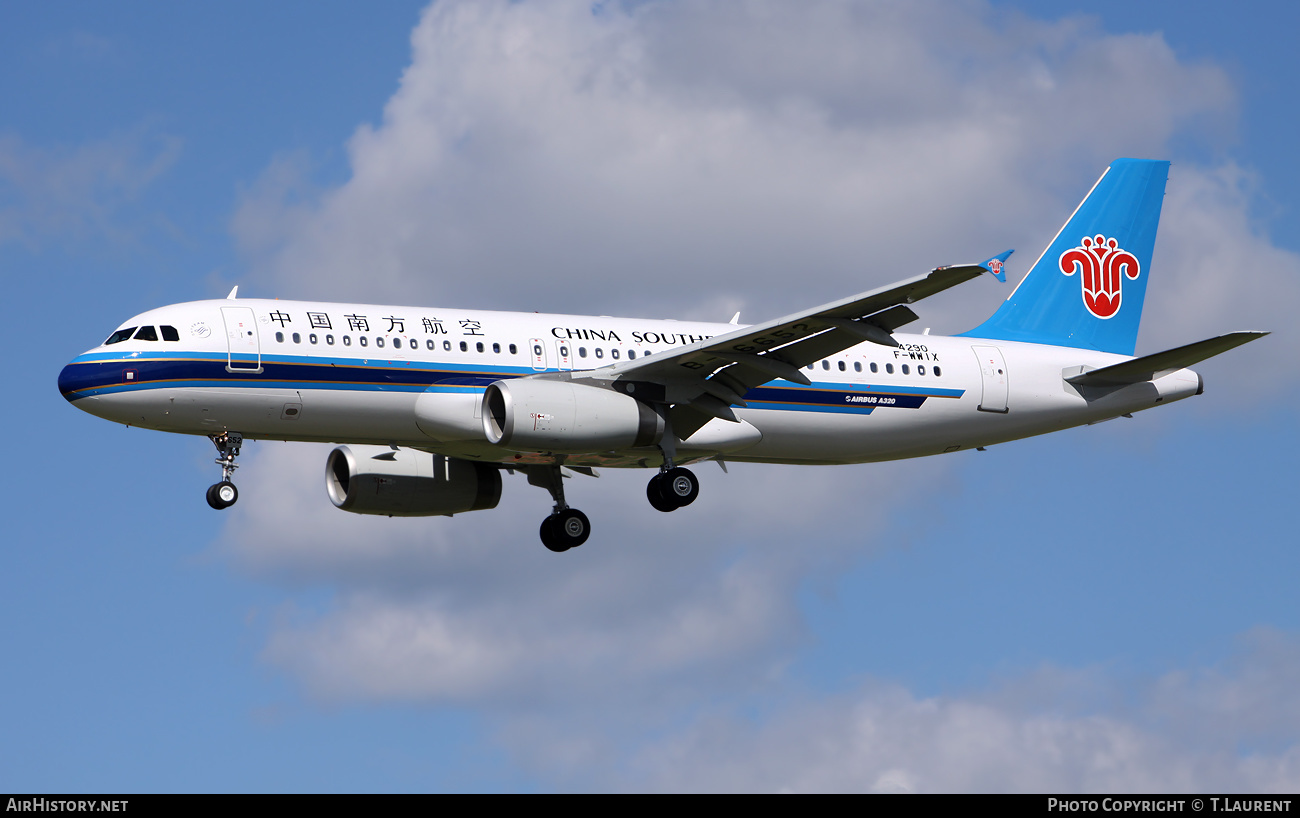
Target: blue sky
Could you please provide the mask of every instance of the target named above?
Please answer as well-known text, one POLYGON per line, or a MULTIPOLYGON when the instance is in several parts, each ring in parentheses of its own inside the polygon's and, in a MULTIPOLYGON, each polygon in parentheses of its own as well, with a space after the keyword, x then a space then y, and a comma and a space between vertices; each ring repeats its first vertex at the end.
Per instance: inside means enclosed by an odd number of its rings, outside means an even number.
MULTIPOLYGON (((1297 453, 1294 309, 1300 272, 1293 83, 1295 10, 1264 3, 1232 16, 1215 4, 616 4, 306 3, 181 6, 70 3, 0 6, 0 265, 11 311, 2 335, 18 372, 4 403, 9 461, 0 585, 0 789, 13 791, 872 790, 1289 790, 1300 787, 1300 616, 1293 593, 1300 567, 1289 517, 1297 453), (1174 160, 1139 352, 1149 352, 1235 329, 1275 329, 1274 336, 1203 365, 1207 394, 1153 413, 944 459, 832 469, 703 468, 704 492, 689 514, 657 515, 643 501, 643 475, 612 474, 568 490, 597 526, 592 544, 558 561, 534 542, 546 495, 510 480, 499 510, 447 520, 363 520, 332 509, 319 482, 326 447, 259 442, 245 449, 239 505, 218 515, 202 499, 217 472, 209 442, 114 426, 70 408, 54 389, 59 367, 133 314, 162 304, 224 295, 236 283, 246 295, 694 318, 762 318, 1016 245, 1009 274, 1020 276, 1109 160, 1123 154, 1174 160)), ((979 324, 1008 290, 982 280, 920 312, 939 333, 979 324)))

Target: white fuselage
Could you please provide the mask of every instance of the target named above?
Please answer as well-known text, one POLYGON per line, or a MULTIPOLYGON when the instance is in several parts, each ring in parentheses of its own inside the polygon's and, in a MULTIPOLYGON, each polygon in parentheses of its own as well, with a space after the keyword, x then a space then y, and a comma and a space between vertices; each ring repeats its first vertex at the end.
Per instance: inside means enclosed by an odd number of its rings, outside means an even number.
MULTIPOLYGON (((119 423, 172 432, 207 435, 236 430, 246 438, 397 445, 492 462, 554 462, 545 452, 519 453, 490 444, 482 431, 481 406, 484 388, 493 381, 546 372, 590 370, 664 352, 739 328, 730 324, 246 299, 183 303, 142 313, 122 327, 157 326, 159 341, 128 339, 96 347, 70 362, 60 379, 61 392, 80 409, 119 423)), ((1067 384, 1066 375, 1129 360, 1124 356, 1072 348, 1003 341, 895 333, 899 348, 866 342, 800 370, 813 382, 808 387, 780 379, 751 390, 735 413, 741 424, 716 418, 677 446, 684 461, 720 455, 735 461, 819 464, 868 462, 929 455, 983 446, 1110 418, 1199 393, 1199 377, 1187 368, 1147 382, 1094 392, 1067 384)), ((571 465, 624 466, 657 465, 645 450, 566 455, 571 465)))

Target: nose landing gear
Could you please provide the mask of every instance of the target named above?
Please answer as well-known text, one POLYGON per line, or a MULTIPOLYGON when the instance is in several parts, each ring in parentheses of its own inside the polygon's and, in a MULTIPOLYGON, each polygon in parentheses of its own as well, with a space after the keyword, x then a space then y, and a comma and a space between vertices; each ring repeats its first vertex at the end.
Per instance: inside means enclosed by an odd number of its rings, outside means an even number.
POLYGON ((238 491, 231 479, 238 466, 235 461, 242 444, 242 435, 234 432, 225 432, 209 437, 218 450, 220 456, 215 462, 222 467, 222 481, 209 487, 206 496, 207 502, 213 509, 222 510, 235 504, 238 498, 238 491))

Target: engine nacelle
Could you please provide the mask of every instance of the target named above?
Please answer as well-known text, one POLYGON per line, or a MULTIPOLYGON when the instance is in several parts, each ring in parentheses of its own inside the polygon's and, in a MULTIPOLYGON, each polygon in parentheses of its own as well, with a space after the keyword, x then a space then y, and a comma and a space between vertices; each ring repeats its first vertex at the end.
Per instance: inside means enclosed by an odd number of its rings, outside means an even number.
POLYGON ((502 482, 499 469, 489 465, 454 459, 409 449, 395 451, 388 447, 368 446, 340 446, 330 453, 326 466, 326 487, 331 501, 339 508, 353 513, 392 516, 446 516, 469 511, 495 508, 501 498, 502 482))
POLYGON ((664 420, 646 405, 627 395, 610 390, 563 381, 524 378, 491 383, 484 392, 482 415, 484 433, 489 441, 513 451, 575 453, 617 450, 656 445, 664 434, 664 420))

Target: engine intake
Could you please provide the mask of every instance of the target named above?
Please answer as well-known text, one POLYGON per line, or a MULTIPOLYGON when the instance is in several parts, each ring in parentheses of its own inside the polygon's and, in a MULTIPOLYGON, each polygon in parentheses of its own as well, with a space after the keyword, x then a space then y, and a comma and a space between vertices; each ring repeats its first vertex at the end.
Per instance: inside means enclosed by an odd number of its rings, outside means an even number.
POLYGON ((499 469, 489 465, 454 459, 409 449, 395 451, 388 447, 366 446, 339 446, 330 453, 326 466, 326 486, 330 499, 337 508, 354 513, 393 516, 448 516, 469 511, 495 508, 501 498, 502 482, 499 469))
POLYGON ((523 378, 491 383, 484 392, 482 417, 484 432, 489 441, 512 451, 574 453, 616 450, 656 445, 664 434, 664 420, 651 408, 630 396, 602 388, 562 381, 523 378))

